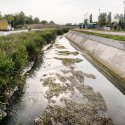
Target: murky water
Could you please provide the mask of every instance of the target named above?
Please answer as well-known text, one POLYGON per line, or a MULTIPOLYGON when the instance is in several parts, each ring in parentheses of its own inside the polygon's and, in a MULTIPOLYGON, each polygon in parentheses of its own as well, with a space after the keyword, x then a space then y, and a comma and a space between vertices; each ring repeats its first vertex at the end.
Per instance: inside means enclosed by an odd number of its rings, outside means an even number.
POLYGON ((0 36, 2 35, 6 35, 4 36, 15 33, 28 32, 28 30, 21 30, 17 31, 0 31, 0 36))
MULTIPOLYGON (((11 117, 7 118, 3 125, 34 125, 34 119, 41 116, 43 112, 47 106, 49 102, 45 97, 45 93, 48 89, 48 87, 43 86, 42 81, 46 75, 47 74, 52 76, 54 73, 58 73, 62 70, 67 70, 68 67, 64 66, 61 61, 54 58, 55 57, 62 57, 60 58, 66 57, 63 55, 58 55, 59 48, 58 47, 57 49, 55 45, 50 49, 46 51, 45 50, 43 61, 39 67, 34 71, 32 76, 28 77, 27 77, 25 86, 24 91, 24 93, 20 99, 20 100, 13 104, 12 109, 13 107, 13 111, 11 117)), ((77 55, 77 58, 81 59, 84 61, 77 63, 75 63, 75 69, 83 72, 89 74, 93 74, 96 78, 97 79, 88 78, 90 77, 85 77, 84 82, 84 84, 91 86, 94 90, 95 92, 99 91, 102 95, 106 103, 108 109, 106 113, 113 121, 115 125, 125 125, 125 95, 120 92, 108 79, 104 76, 88 61, 84 58, 80 52, 79 53, 81 54, 76 55, 72 55, 72 54, 67 56, 69 58, 75 58, 77 55)), ((67 97, 80 103, 84 103, 87 102, 87 98, 86 100, 81 93, 75 88, 73 93, 67 92, 67 94, 62 93, 59 97, 54 97, 52 98, 58 102, 59 102, 60 98, 64 96, 68 96, 67 97)), ((71 46, 68 40, 64 37, 60 38, 59 36, 55 44, 59 44, 63 45, 66 49, 66 50, 71 52, 78 51, 73 47, 71 46)))

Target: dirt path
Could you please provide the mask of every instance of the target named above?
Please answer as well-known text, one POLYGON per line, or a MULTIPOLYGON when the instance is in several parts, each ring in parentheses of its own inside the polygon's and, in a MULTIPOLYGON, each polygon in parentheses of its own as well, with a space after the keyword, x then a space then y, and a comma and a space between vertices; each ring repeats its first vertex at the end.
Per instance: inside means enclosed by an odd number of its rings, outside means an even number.
POLYGON ((90 32, 103 34, 116 35, 125 36, 125 32, 116 32, 108 31, 104 31, 92 30, 88 29, 90 30, 86 29, 82 29, 82 31, 85 31, 90 32))

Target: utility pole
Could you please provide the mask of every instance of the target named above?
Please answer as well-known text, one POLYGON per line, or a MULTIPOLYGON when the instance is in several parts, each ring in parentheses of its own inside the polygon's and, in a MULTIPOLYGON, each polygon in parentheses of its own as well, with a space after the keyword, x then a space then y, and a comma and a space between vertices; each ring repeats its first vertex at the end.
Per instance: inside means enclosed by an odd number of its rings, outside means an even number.
POLYGON ((124 7, 124 31, 125 29, 125 1, 123 1, 124 7))
POLYGON ((100 10, 101 9, 97 9, 99 10, 98 22, 99 22, 100 10))
POLYGON ((98 9, 99 11, 98 22, 98 29, 99 27, 99 21, 100 13, 100 9, 98 9))
POLYGON ((100 15, 100 8, 99 10, 99 17, 100 15))

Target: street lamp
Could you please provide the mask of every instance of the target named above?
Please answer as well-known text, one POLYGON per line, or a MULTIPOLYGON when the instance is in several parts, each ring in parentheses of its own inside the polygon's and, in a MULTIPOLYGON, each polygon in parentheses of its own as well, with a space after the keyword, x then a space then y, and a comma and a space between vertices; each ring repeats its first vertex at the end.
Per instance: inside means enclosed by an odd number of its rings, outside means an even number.
POLYGON ((123 1, 124 7, 124 31, 125 29, 125 1, 123 1))

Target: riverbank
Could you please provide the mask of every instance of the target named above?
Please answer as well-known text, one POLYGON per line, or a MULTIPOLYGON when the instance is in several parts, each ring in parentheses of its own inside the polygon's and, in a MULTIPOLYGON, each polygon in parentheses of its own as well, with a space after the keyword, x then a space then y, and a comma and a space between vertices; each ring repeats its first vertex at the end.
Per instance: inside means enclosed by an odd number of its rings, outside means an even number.
POLYGON ((125 62, 125 50, 124 52, 125 44, 123 42, 117 41, 112 41, 111 39, 107 39, 95 36, 90 35, 86 35, 86 34, 73 31, 71 31, 65 36, 70 40, 77 46, 81 49, 85 51, 92 59, 96 60, 96 62, 100 63, 102 66, 101 70, 105 69, 113 75, 120 81, 119 83, 122 88, 125 89, 125 62))
POLYGON ((25 76, 24 78, 23 71, 26 66, 27 66, 28 62, 34 62, 38 57, 42 50, 43 46, 52 42, 55 40, 57 35, 60 35, 69 30, 65 29, 60 29, 58 30, 54 30, 38 31, 23 33, 15 34, 11 34, 7 36, 0 36, 0 79, 0 119, 1 119, 7 115, 6 110, 6 103, 7 105, 10 98, 11 98, 14 93, 14 91, 17 91, 21 92, 22 89, 25 82, 25 76))

